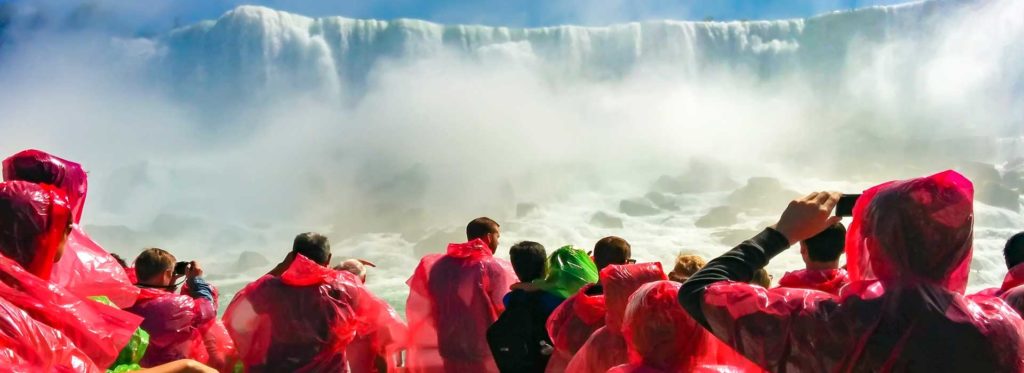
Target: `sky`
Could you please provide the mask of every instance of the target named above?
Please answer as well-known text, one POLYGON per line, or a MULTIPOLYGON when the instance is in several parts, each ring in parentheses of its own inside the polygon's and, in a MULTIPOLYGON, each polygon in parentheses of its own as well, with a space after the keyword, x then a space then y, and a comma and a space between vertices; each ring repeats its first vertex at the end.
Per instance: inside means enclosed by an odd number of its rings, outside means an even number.
POLYGON ((536 27, 569 24, 597 26, 618 23, 659 19, 694 20, 738 20, 800 18, 837 10, 845 10, 868 6, 902 3, 909 0, 261 0, 248 1, 232 0, 80 0, 0 0, 0 4, 8 3, 46 9, 50 13, 57 11, 71 11, 85 4, 108 15, 115 15, 120 23, 136 32, 147 33, 161 32, 178 25, 184 25, 207 19, 214 19, 237 6, 245 4, 261 5, 309 16, 328 16, 337 15, 356 18, 394 19, 399 18, 413 18, 448 24, 479 24, 515 27, 536 27))

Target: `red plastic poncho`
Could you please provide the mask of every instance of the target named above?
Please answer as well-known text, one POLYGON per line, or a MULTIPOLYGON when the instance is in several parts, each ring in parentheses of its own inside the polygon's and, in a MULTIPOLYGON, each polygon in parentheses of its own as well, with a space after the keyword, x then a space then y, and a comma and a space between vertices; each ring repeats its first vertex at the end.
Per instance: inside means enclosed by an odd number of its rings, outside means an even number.
POLYGON ((350 368, 353 373, 375 373, 379 372, 375 364, 377 356, 384 356, 387 361, 387 371, 397 371, 396 356, 404 347, 404 342, 407 337, 408 327, 393 308, 385 301, 367 292, 368 299, 376 304, 375 309, 379 310, 368 319, 361 322, 355 338, 348 346, 346 352, 350 368))
POLYGON ((347 372, 345 349, 356 335, 361 322, 372 319, 379 310, 373 302, 367 302, 367 291, 356 276, 347 272, 331 270, 297 254, 294 260, 281 276, 266 275, 248 285, 235 296, 225 313, 223 321, 236 346, 247 372, 347 372))
POLYGON ((978 292, 977 295, 995 296, 999 296, 1012 289, 1019 286, 1024 285, 1024 264, 1019 264, 1010 269, 1004 279, 1002 285, 998 288, 992 288, 984 289, 978 292))
POLYGON ((1020 372, 1024 367, 1024 322, 1002 301, 989 297, 964 297, 972 248, 973 214, 973 188, 969 181, 955 172, 949 171, 929 177, 889 183, 870 189, 858 200, 847 240, 848 270, 853 281, 836 297, 822 292, 782 288, 769 291, 745 284, 724 282, 709 286, 704 296, 703 311, 715 335, 755 362, 771 371, 961 371, 1020 372))
POLYGON ((606 325, 596 330, 567 365, 566 372, 571 373, 604 372, 615 366, 626 363, 628 358, 625 338, 622 333, 622 324, 629 298, 636 290, 646 283, 668 279, 659 263, 641 263, 643 264, 611 265, 601 270, 600 281, 604 289, 607 310, 605 315, 606 325))
MULTIPOLYGON (((208 359, 204 364, 221 372, 229 372, 233 371, 234 367, 239 360, 236 347, 227 330, 223 323, 220 319, 214 317, 206 323, 198 327, 207 353, 208 359)), ((210 288, 213 298, 213 310, 219 310, 219 290, 211 284, 210 288)), ((180 294, 185 295, 191 295, 192 291, 186 282, 182 287, 180 294)), ((129 270, 130 278, 136 283, 133 268, 129 270)))
POLYGON ((4 371, 17 372, 74 372, 78 373, 101 372, 102 370, 95 366, 89 357, 60 332, 30 317, 27 313, 8 301, 0 298, 0 366, 4 367, 4 371))
POLYGON ((114 362, 122 347, 126 345, 141 321, 137 316, 96 302, 75 296, 62 288, 39 277, 48 274, 70 221, 71 214, 62 192, 50 186, 18 181, 0 183, 0 234, 0 293, 0 297, 23 310, 34 319, 60 332, 86 354, 96 366, 107 367, 114 362))
POLYGON ((206 363, 209 359, 201 329, 207 326, 215 319, 216 311, 212 302, 204 298, 194 299, 190 296, 177 294, 161 289, 143 288, 135 304, 126 310, 144 318, 141 327, 150 334, 150 344, 140 364, 146 368, 186 358, 206 363))
POLYGON ((423 258, 408 282, 410 292, 407 302, 407 319, 409 323, 409 344, 407 364, 409 372, 498 372, 486 340, 486 330, 493 324, 504 309, 502 298, 518 280, 508 261, 493 257, 493 253, 483 241, 478 239, 469 242, 449 245, 446 254, 429 255, 423 258))
POLYGON ((68 199, 75 224, 65 246, 65 253, 53 268, 52 275, 49 280, 62 286, 72 293, 84 298, 94 296, 105 296, 119 307, 124 308, 131 306, 138 294, 138 289, 132 285, 125 271, 111 255, 91 239, 79 226, 87 191, 87 175, 79 164, 36 150, 25 150, 3 160, 4 181, 20 180, 52 185, 63 190, 68 199))
POLYGON ((606 304, 604 294, 590 295, 586 293, 593 285, 587 285, 578 292, 567 299, 554 310, 547 320, 546 327, 555 347, 555 351, 549 361, 546 371, 554 373, 563 372, 571 359, 579 350, 596 330, 605 325, 606 304))
POLYGON ((817 270, 810 270, 806 269, 787 272, 779 281, 778 287, 815 290, 821 291, 835 295, 838 295, 840 290, 850 282, 846 269, 839 269, 817 270))

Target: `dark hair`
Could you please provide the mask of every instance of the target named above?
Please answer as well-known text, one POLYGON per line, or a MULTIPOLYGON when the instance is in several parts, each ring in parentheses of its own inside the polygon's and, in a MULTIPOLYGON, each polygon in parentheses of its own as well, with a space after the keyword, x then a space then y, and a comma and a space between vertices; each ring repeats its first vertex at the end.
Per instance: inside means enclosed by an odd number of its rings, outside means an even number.
POLYGON ((320 234, 312 232, 308 232, 297 235, 294 240, 292 251, 305 257, 321 265, 328 265, 330 258, 330 244, 328 238, 320 234))
POLYGON ((138 255, 134 262, 137 281, 141 282, 146 281, 161 273, 169 270, 173 270, 177 259, 171 254, 165 250, 158 248, 148 248, 138 255))
POLYGON ((1024 263, 1024 232, 1016 234, 1009 239, 1006 244, 1003 252, 1007 267, 1011 268, 1019 264, 1024 263))
POLYGON ((610 236, 601 239, 595 244, 593 253, 594 259, 599 271, 609 265, 616 264, 626 264, 631 256, 631 246, 627 241, 619 237, 614 236, 610 236))
POLYGON ((543 245, 536 242, 528 241, 523 241, 513 245, 509 250, 511 264, 516 274, 521 282, 529 282, 544 277, 546 268, 546 251, 543 245))
POLYGON ((468 240, 472 240, 486 236, 488 234, 499 233, 499 224, 493 220, 487 217, 481 217, 473 220, 466 226, 466 235, 468 240))
POLYGON ((841 222, 828 227, 823 231, 812 237, 804 240, 804 244, 806 245, 809 259, 815 262, 830 262, 837 261, 845 250, 846 228, 841 222))

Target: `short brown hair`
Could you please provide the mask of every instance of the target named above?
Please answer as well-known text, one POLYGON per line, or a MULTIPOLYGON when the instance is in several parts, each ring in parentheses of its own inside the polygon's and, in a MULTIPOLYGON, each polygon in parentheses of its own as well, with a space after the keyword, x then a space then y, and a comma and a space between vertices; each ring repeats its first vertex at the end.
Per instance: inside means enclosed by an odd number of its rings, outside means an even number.
POLYGON ((158 248, 147 248, 135 259, 134 264, 137 280, 142 281, 147 280, 167 270, 173 270, 176 260, 174 256, 165 250, 158 248))
POLYGON ((669 275, 670 280, 678 282, 683 282, 706 265, 706 260, 702 257, 698 255, 688 254, 680 254, 677 258, 674 268, 669 275))
POLYGON ((762 268, 755 271, 751 280, 749 284, 758 285, 766 289, 771 287, 771 277, 765 269, 762 268))
POLYGON ((467 225, 466 230, 467 239, 471 241, 475 239, 484 237, 488 234, 498 233, 500 225, 493 220, 487 217, 481 217, 473 220, 467 225))
POLYGON ((631 246, 627 241, 619 237, 614 236, 610 236, 601 239, 595 244, 593 253, 595 263, 599 270, 604 268, 609 265, 616 264, 626 264, 631 256, 631 246))

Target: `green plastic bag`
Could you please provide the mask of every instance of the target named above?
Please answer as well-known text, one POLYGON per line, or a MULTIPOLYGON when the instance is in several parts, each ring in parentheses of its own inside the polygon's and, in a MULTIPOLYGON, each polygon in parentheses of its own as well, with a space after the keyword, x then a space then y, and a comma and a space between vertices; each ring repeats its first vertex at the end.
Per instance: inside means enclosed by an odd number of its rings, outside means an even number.
POLYGON ((599 278, 597 267, 585 251, 570 245, 555 250, 548 259, 546 276, 542 279, 534 282, 538 288, 564 298, 567 298, 577 292, 583 287, 588 284, 596 283, 599 278))
MULTIPOLYGON (((128 343, 121 351, 118 357, 112 366, 106 370, 109 373, 121 373, 143 369, 139 364, 149 344, 150 337, 148 333, 141 328, 137 328, 130 339, 128 343)), ((106 296, 95 296, 90 298, 95 301, 112 307, 116 307, 106 296)))

